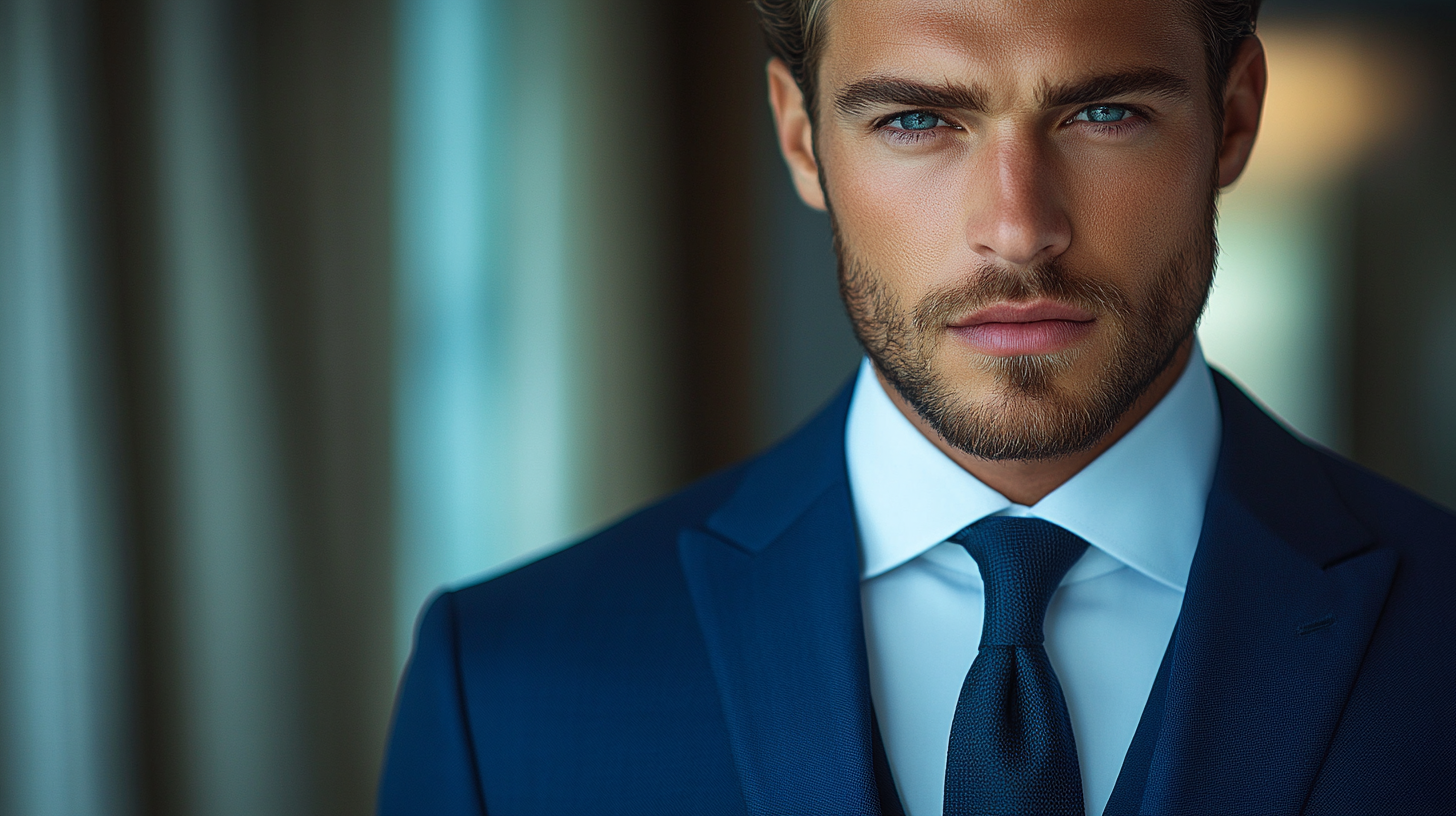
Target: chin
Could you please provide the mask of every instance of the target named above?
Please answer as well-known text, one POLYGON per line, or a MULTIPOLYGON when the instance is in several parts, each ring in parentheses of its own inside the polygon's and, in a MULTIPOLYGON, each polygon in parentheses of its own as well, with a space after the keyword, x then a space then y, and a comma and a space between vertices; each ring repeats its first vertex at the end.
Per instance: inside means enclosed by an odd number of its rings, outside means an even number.
POLYGON ((963 385, 965 395, 995 394, 1005 399, 1043 400, 1056 395, 1065 395, 1096 390, 1101 373, 1108 368, 1107 354, 1101 343, 1090 339, 1053 353, 1029 355, 998 355, 974 354, 960 360, 948 361, 953 366, 970 370, 964 375, 956 377, 963 385))
POLYGON ((1113 388, 1105 375, 1109 362, 1081 343, 1073 348, 1052 354, 1009 356, 973 355, 940 355, 930 368, 935 374, 918 382, 904 383, 901 393, 916 410, 949 444, 975 457, 988 460, 1046 460, 1067 456, 1092 448, 1110 432, 1127 407, 1127 394, 1113 388))

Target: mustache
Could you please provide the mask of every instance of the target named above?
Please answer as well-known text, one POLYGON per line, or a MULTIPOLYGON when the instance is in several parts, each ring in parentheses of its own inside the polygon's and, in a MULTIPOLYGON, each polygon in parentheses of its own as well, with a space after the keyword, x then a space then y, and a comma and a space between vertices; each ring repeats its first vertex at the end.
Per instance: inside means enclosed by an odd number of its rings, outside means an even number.
POLYGON ((1109 283, 1087 279, 1076 274, 1056 258, 1034 267, 1015 270, 990 264, 981 265, 966 281, 926 294, 910 315, 912 323, 918 331, 938 330, 960 316, 1003 302, 1027 302, 1039 299, 1047 299, 1083 308, 1095 314, 1127 317, 1132 311, 1131 301, 1122 290, 1109 283))

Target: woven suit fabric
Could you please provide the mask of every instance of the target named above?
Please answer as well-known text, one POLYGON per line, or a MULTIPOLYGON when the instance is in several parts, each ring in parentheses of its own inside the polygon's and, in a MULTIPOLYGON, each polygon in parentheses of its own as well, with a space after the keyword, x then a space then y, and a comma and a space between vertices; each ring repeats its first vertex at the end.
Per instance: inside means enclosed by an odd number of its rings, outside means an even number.
POLYGON ((992 517, 968 526, 950 539, 965 547, 978 564, 984 584, 985 615, 978 653, 968 672, 959 697, 950 735, 944 801, 945 816, 1040 815, 1079 816, 1085 811, 1076 746, 1065 700, 1045 649, 1043 625, 1049 601, 1067 571, 1089 546, 1085 540, 1050 522, 1033 518, 992 517))

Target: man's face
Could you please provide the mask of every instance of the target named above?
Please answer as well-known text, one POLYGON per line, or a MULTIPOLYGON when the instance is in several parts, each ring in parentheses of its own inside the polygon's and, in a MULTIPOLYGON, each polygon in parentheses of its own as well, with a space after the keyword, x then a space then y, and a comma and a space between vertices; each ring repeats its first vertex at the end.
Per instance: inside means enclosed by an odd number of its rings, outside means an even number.
POLYGON ((1207 94, 1202 41, 1183 3, 1163 0, 1029 2, 1025 0, 833 0, 829 7, 814 138, 840 259, 842 290, 856 331, 882 374, 934 429, 960 450, 985 459, 1046 459, 1088 448, 1102 438, 1174 357, 1195 326, 1212 279, 1217 120, 1207 94))

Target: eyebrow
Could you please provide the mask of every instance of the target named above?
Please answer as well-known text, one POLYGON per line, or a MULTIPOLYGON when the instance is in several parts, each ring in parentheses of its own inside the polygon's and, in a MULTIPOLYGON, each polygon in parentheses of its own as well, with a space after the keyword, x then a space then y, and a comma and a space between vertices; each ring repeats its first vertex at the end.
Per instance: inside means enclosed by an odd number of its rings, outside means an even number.
MULTIPOLYGON (((854 117, 878 106, 960 110, 978 112, 986 111, 988 94, 983 87, 950 82, 935 84, 884 76, 873 76, 852 83, 835 97, 834 106, 842 116, 854 117)), ((1096 76, 1068 84, 1044 85, 1037 93, 1037 102, 1043 109, 1089 103, 1127 94, 1148 94, 1177 99, 1185 98, 1191 94, 1191 82, 1159 68, 1147 68, 1096 76)))
POLYGON ((980 87, 948 83, 937 85, 890 77, 870 77, 851 84, 835 97, 835 108, 844 116, 856 116, 875 106, 914 107, 985 111, 985 93, 980 87))
POLYGON ((1092 77, 1075 83, 1042 87, 1038 94, 1038 102, 1044 108, 1051 108, 1092 103, 1106 100, 1112 97, 1135 94, 1161 96, 1176 100, 1187 98, 1192 92, 1191 83, 1186 79, 1159 68, 1146 68, 1092 77))

